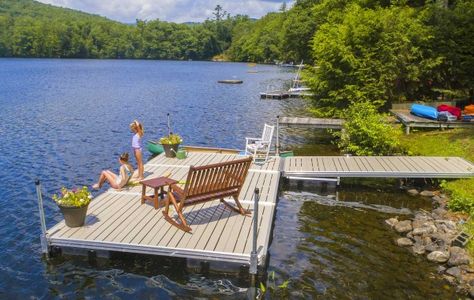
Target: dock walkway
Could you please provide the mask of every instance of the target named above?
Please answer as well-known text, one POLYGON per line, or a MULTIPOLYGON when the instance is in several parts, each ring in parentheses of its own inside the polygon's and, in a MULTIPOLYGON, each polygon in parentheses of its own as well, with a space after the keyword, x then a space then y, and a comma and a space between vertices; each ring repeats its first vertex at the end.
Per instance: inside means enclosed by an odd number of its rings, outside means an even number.
POLYGON ((362 178, 465 178, 474 176, 474 164, 468 161, 458 157, 435 157, 413 156, 302 156, 298 157, 288 157, 284 159, 281 167, 282 175, 285 177, 316 178, 314 177, 331 178, 355 177, 362 178))
MULTIPOLYGON (((47 231, 47 238, 51 246, 150 254, 249 264, 252 241, 253 218, 240 215, 228 209, 218 200, 186 207, 184 213, 193 231, 186 233, 169 224, 163 217, 162 208, 155 210, 151 204, 141 204, 141 185, 117 191, 111 189, 96 197, 90 204, 85 226, 78 228, 68 228, 63 220, 47 231)), ((260 190, 258 235, 257 242, 259 250, 259 264, 264 262, 267 253, 275 208, 280 174, 279 170, 280 158, 273 158, 263 166, 252 165, 239 198, 244 208, 252 210, 254 190, 257 186, 260 190)), ((171 171, 171 178, 185 181, 189 166, 205 165, 242 158, 234 154, 196 153, 190 152, 188 158, 182 160, 166 158, 162 154, 145 164, 145 174, 147 178, 157 177, 171 171)))
POLYGON ((277 117, 277 121, 279 125, 293 126, 309 127, 313 128, 332 129, 342 129, 343 123, 344 125, 344 120, 340 119, 323 118, 301 117, 277 117))

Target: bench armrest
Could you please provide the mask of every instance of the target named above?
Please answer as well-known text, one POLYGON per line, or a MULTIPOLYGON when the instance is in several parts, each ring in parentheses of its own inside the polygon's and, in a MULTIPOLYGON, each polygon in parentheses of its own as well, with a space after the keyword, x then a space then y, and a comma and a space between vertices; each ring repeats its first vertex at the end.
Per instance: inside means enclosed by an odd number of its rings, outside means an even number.
POLYGON ((176 184, 172 184, 170 187, 170 192, 175 192, 180 196, 184 196, 185 194, 184 190, 176 184))

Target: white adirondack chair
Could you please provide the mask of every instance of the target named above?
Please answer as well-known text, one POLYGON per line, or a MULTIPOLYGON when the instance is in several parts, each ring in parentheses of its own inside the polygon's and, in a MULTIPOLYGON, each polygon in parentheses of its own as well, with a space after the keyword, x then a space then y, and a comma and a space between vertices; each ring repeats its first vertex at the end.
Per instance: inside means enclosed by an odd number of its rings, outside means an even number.
POLYGON ((265 123, 263 132, 261 138, 252 138, 246 137, 246 145, 245 149, 246 155, 251 155, 254 157, 254 161, 258 161, 264 163, 268 160, 269 153, 272 141, 274 127, 265 123))

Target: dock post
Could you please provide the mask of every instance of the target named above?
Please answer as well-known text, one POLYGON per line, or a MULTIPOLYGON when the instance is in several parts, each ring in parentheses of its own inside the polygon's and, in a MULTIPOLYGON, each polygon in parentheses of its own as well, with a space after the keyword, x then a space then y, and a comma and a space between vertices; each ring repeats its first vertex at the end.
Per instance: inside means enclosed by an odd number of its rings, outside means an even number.
POLYGON ((280 152, 280 148, 279 133, 279 115, 277 116, 276 129, 276 156, 279 156, 280 152))
POLYGON ((170 121, 170 113, 167 113, 167 120, 168 136, 172 135, 171 134, 171 130, 170 121))
POLYGON ((38 200, 38 206, 40 219, 41 229, 41 233, 40 237, 41 247, 42 252, 48 257, 49 257, 49 250, 48 243, 46 237, 46 227, 44 211, 43 204, 42 193, 41 188, 41 184, 39 179, 36 179, 35 183, 36 187, 36 191, 38 200))
POLYGON ((254 195, 254 201, 253 222, 253 230, 252 251, 250 257, 250 264, 249 273, 254 276, 257 274, 258 264, 257 245, 257 241, 258 219, 258 212, 259 192, 259 188, 255 188, 254 195))

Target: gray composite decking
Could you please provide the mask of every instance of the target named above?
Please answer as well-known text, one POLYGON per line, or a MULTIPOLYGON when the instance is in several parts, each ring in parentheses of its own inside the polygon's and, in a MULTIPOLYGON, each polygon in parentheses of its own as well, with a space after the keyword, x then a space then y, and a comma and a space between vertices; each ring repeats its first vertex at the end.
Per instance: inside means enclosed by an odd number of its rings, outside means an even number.
MULTIPOLYGON (((141 186, 131 186, 118 191, 110 189, 95 198, 89 206, 86 224, 79 228, 68 228, 62 220, 47 231, 46 239, 51 246, 149 254, 249 264, 252 244, 253 217, 243 216, 228 209, 218 200, 186 207, 184 213, 192 229, 190 233, 182 231, 168 223, 163 216, 161 207, 155 210, 151 203, 141 204, 141 186)), ((253 209, 253 199, 255 187, 260 189, 257 241, 259 264, 263 264, 268 250, 273 220, 275 212, 279 181, 282 174, 287 177, 330 177, 453 178, 474 176, 474 165, 464 159, 453 157, 405 157, 401 156, 381 157, 323 156, 272 158, 263 165, 252 164, 239 197, 245 209, 253 209)), ((182 160, 166 158, 162 154, 145 163, 145 177, 151 178, 170 173, 170 177, 179 180, 185 180, 189 167, 234 160, 242 157, 235 154, 223 154, 199 152, 190 152, 188 158, 182 160)))
POLYGON ((278 125, 285 125, 289 126, 293 125, 298 126, 309 127, 316 128, 341 129, 344 121, 341 119, 317 118, 305 117, 278 117, 278 125))
POLYGON ((285 158, 281 165, 282 175, 286 177, 345 177, 378 178, 382 177, 391 178, 465 178, 474 176, 474 165, 468 161, 458 157, 436 157, 414 156, 300 156, 298 157, 289 157, 285 158))
MULTIPOLYGON (((126 188, 121 191, 109 190, 96 197, 90 204, 85 226, 78 228, 68 228, 63 220, 47 231, 47 238, 51 246, 127 252, 233 262, 245 264, 249 264, 252 241, 253 217, 243 216, 228 209, 218 200, 186 207, 184 213, 192 229, 191 233, 186 233, 169 224, 163 217, 162 208, 155 210, 151 204, 141 204, 141 185, 126 188)), ((252 165, 239 198, 244 208, 252 210, 254 190, 257 186, 260 190, 257 248, 261 248, 259 254, 259 264, 263 263, 268 249, 280 175, 279 168, 280 158, 273 158, 263 165, 252 165)), ((145 177, 152 178, 171 172, 170 177, 179 180, 185 180, 190 165, 197 166, 237 159, 242 157, 232 154, 190 153, 188 158, 182 160, 165 158, 162 154, 145 164, 145 177)))

